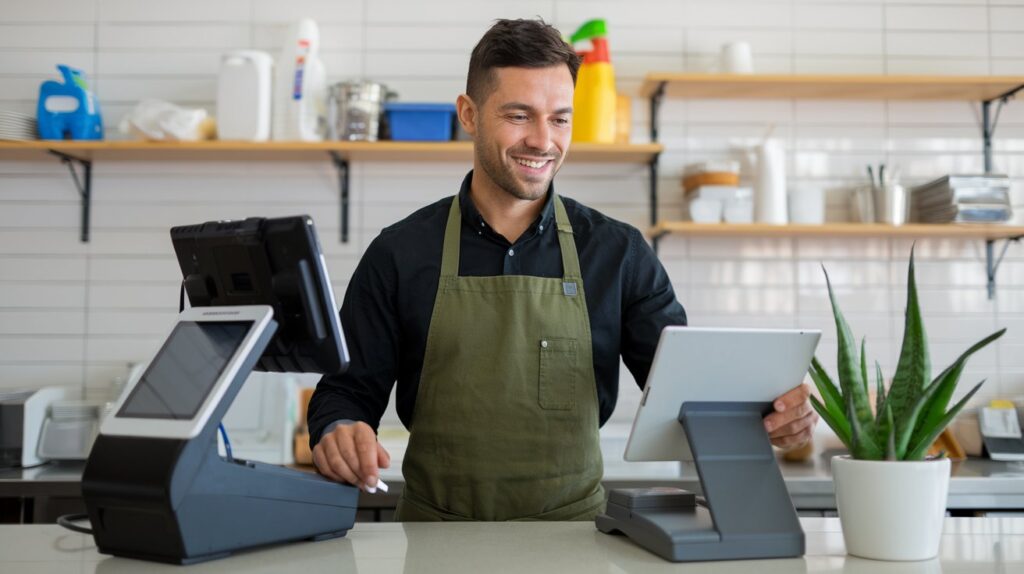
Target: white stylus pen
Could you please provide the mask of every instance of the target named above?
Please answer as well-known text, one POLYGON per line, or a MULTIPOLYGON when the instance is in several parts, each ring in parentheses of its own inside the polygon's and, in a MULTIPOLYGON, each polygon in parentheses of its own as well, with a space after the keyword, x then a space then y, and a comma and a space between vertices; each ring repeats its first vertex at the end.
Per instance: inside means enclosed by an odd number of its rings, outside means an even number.
POLYGON ((377 485, 374 487, 367 487, 367 492, 372 494, 377 492, 378 487, 382 492, 387 493, 389 489, 388 485, 381 479, 379 477, 377 480, 377 485))

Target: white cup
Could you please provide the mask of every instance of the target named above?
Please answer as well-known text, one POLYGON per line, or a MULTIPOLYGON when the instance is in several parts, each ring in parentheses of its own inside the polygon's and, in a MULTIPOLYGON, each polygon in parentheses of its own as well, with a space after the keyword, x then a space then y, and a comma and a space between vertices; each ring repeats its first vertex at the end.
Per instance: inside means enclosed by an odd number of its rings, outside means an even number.
POLYGON ((753 74, 753 69, 752 52, 750 44, 744 41, 736 41, 722 45, 720 56, 720 68, 722 73, 733 74, 753 74))
POLYGON ((695 198, 690 200, 689 205, 690 216, 693 222, 698 223, 717 223, 721 222, 723 209, 723 203, 721 200, 702 198, 695 198))

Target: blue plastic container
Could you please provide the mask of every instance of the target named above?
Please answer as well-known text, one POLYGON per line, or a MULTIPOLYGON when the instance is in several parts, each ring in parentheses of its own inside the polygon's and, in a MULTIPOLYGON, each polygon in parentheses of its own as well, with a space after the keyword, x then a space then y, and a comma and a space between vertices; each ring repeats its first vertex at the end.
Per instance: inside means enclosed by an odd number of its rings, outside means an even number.
POLYGON ((449 141, 452 137, 452 120, 456 109, 453 104, 441 103, 414 103, 393 102, 385 104, 384 109, 388 119, 392 140, 399 141, 449 141))

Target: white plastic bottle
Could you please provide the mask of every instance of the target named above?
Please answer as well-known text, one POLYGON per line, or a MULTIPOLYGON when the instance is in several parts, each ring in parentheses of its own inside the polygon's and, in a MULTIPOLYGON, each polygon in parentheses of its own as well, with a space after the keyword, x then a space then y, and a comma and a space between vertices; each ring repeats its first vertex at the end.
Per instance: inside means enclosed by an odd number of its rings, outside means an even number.
POLYGON ((318 141, 323 139, 319 118, 324 108, 325 88, 325 72, 319 57, 319 35, 316 21, 305 17, 293 25, 278 58, 274 90, 273 123, 273 139, 279 141, 318 141))

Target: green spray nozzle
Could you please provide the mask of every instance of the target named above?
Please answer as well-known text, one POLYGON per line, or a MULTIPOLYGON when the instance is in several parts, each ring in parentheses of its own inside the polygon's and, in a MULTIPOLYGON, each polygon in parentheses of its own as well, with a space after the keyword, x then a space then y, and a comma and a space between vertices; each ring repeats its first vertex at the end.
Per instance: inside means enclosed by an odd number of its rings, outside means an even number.
POLYGON ((575 44, 580 41, 601 37, 605 37, 608 33, 605 19, 594 19, 583 23, 572 36, 570 40, 570 44, 575 44))

